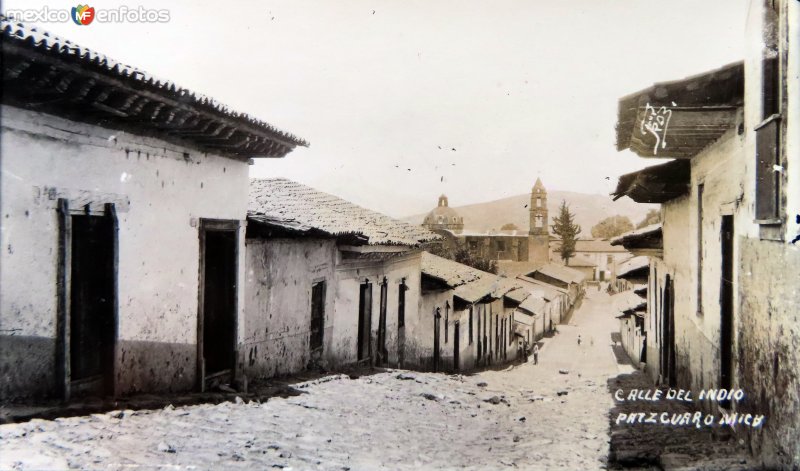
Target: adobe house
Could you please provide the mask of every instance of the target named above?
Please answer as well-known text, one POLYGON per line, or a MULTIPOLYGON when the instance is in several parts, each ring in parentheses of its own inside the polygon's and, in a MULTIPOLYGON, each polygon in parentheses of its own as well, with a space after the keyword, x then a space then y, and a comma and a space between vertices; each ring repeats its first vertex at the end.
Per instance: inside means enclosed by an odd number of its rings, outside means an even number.
MULTIPOLYGON (((622 247, 612 245, 608 239, 590 238, 588 239, 579 239, 575 241, 574 255, 569 261, 568 266, 577 269, 586 275, 586 280, 599 281, 606 281, 614 278, 617 265, 630 254, 622 247)), ((561 241, 555 237, 550 243, 550 247, 553 263, 563 264, 560 254, 561 241)))
POLYGON ((421 292, 420 255, 423 245, 440 237, 420 227, 407 224, 296 182, 284 179, 255 179, 250 182, 244 287, 245 293, 242 341, 238 349, 238 371, 251 380, 296 372, 309 366, 329 368, 361 362, 374 365, 401 366, 414 363, 418 355, 417 335, 420 330, 427 332, 433 326, 417 314, 421 292))
POLYGON ((644 327, 644 320, 646 316, 646 300, 632 289, 612 295, 612 305, 620 314, 616 316, 620 321, 620 334, 622 347, 635 367, 639 368, 645 361, 646 357, 646 353, 645 349, 646 343, 647 333, 644 327))
POLYGON ((742 388, 747 396, 743 402, 703 402, 705 409, 766 415, 768 421, 763 427, 738 431, 765 467, 787 468, 800 463, 800 349, 800 331, 796 316, 800 298, 798 271, 786 267, 800 267, 800 249, 795 241, 800 228, 796 215, 800 214, 800 141, 800 71, 800 3, 786 0, 752 1, 748 10, 745 60, 698 76, 659 84, 621 99, 618 116, 618 149, 630 149, 642 157, 665 157, 687 162, 664 164, 621 178, 616 193, 662 203, 663 258, 653 258, 649 268, 648 315, 644 328, 657 335, 648 335, 647 367, 662 382, 696 390, 742 388), (629 185, 631 180, 648 184, 629 185))
POLYGON ((122 395, 137 392, 183 391, 202 388, 208 375, 232 377, 244 305, 244 224, 247 212, 248 161, 257 157, 282 157, 305 142, 252 117, 231 110, 217 102, 65 40, 1 18, 3 70, 2 116, 0 120, 2 247, 0 254, 0 401, 46 396, 66 398, 90 395, 122 395))
POLYGON ((480 367, 516 359, 513 312, 516 305, 513 300, 505 299, 508 293, 520 286, 514 282, 432 254, 425 251, 422 255, 422 287, 419 305, 420 328, 413 334, 413 340, 418 345, 415 368, 438 371, 464 371, 480 367))
POLYGON ((568 296, 568 309, 572 309, 579 299, 583 296, 585 288, 585 275, 579 271, 563 265, 553 263, 549 263, 540 267, 526 276, 560 289, 565 290, 568 296))
POLYGON ((540 339, 546 334, 554 331, 556 324, 561 324, 570 308, 568 291, 550 284, 524 275, 519 275, 516 279, 530 295, 544 300, 545 304, 542 306, 538 304, 533 304, 534 309, 527 309, 526 305, 522 310, 527 310, 530 314, 535 315, 537 320, 533 327, 532 334, 536 339, 540 339))

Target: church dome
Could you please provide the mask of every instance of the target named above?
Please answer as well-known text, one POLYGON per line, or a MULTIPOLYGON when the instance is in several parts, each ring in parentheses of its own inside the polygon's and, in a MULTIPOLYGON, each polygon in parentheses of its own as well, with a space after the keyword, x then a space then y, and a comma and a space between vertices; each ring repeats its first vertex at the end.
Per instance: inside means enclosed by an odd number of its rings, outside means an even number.
POLYGON ((446 195, 440 195, 437 207, 429 212, 424 219, 423 226, 429 229, 442 229, 454 231, 459 231, 463 230, 463 217, 460 216, 457 211, 448 206, 448 200, 446 195))

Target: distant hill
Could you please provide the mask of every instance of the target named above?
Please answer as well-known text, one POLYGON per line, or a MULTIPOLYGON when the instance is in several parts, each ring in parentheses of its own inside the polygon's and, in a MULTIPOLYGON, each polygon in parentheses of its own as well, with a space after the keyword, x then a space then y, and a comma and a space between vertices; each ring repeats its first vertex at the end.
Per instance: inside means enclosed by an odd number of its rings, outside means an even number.
MULTIPOLYGON (((623 198, 615 202, 608 196, 562 191, 547 191, 548 207, 550 222, 557 215, 561 201, 565 199, 575 217, 575 221, 582 227, 581 238, 591 237, 590 229, 604 218, 615 215, 628 216, 634 225, 643 219, 649 209, 658 207, 657 205, 638 204, 627 198, 623 198)), ((529 214, 530 194, 522 194, 488 202, 454 207, 464 219, 465 230, 478 231, 499 230, 503 224, 513 223, 523 230, 529 229, 529 214)), ((414 224, 422 224, 426 213, 406 217, 401 220, 414 224)))

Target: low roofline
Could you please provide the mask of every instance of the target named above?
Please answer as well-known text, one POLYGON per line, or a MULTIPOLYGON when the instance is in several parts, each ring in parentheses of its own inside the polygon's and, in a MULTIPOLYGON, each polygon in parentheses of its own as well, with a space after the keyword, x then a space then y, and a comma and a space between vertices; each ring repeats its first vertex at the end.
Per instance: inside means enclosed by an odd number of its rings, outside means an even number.
POLYGON ((691 158, 735 126, 737 111, 744 106, 744 70, 743 61, 738 61, 713 70, 682 79, 657 83, 652 86, 622 97, 618 102, 617 121, 617 151, 628 149, 643 157, 691 158))
POLYGON ((610 240, 612 245, 622 246, 628 250, 642 248, 662 249, 663 245, 663 231, 661 223, 657 223, 622 234, 610 240))
POLYGON ((638 203, 664 203, 688 194, 690 183, 690 162, 685 160, 674 160, 661 164, 647 167, 643 169, 620 176, 615 191, 611 193, 614 201, 626 196, 638 203))
POLYGON ((237 112, 211 98, 183 88, 170 81, 159 79, 149 73, 121 63, 96 52, 32 27, 12 21, 0 14, 0 37, 2 41, 2 59, 4 66, 2 102, 7 105, 55 115, 67 119, 146 136, 216 155, 243 160, 260 157, 283 157, 297 146, 309 146, 308 142, 243 113, 237 112))

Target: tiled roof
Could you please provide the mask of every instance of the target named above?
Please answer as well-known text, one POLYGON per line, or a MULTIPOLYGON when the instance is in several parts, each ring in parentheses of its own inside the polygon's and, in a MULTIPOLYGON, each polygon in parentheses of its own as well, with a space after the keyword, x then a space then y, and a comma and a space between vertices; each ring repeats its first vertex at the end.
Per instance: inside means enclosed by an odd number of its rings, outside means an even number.
POLYGON ((557 287, 536 279, 526 276, 518 276, 517 280, 524 284, 522 285, 530 291, 537 292, 537 290, 549 301, 555 300, 562 294, 566 294, 567 290, 557 287))
POLYGON ((506 298, 517 303, 521 303, 532 294, 529 290, 522 288, 515 288, 515 289, 505 294, 506 298))
POLYGON ((627 232, 612 239, 611 242, 612 245, 627 245, 629 246, 638 245, 638 243, 645 242, 652 239, 652 241, 657 242, 662 239, 662 223, 656 223, 642 228, 627 232))
POLYGON ((690 181, 690 163, 685 160, 675 160, 665 163, 647 167, 643 169, 620 176, 615 190, 612 194, 614 201, 626 196, 638 203, 663 203, 688 194, 690 181))
POLYGON ((454 288, 454 295, 468 302, 472 303, 477 302, 486 297, 499 298, 505 294, 504 290, 507 286, 502 282, 503 278, 493 274, 488 274, 488 276, 484 276, 476 280, 454 288))
POLYGON ((640 296, 640 297, 645 298, 647 297, 648 286, 645 282, 641 284, 635 284, 633 287, 633 292, 640 296))
POLYGON ((225 156, 242 158, 259 157, 282 157, 297 146, 308 146, 307 142, 246 114, 235 111, 209 97, 187 90, 168 80, 160 79, 148 73, 36 28, 12 21, 0 14, 0 37, 2 41, 3 79, 3 103, 61 116, 69 119, 155 137, 170 142, 225 156))
POLYGON ((645 308, 647 304, 646 300, 645 300, 631 290, 628 290, 612 295, 612 303, 617 311, 623 312, 639 310, 645 308))
POLYGON ((254 222, 290 230, 296 228, 301 231, 311 229, 333 236, 361 236, 370 245, 390 245, 417 246, 422 243, 439 239, 439 236, 421 227, 402 222, 368 209, 359 206, 335 196, 287 179, 253 179, 250 183, 250 197, 248 209, 248 219, 254 222))
POLYGON ((491 274, 445 258, 427 252, 423 252, 421 262, 421 270, 423 274, 440 280, 450 287, 453 288, 478 280, 483 276, 491 274))
POLYGON ((543 315, 544 311, 547 301, 543 298, 539 296, 535 295, 531 295, 524 301, 520 304, 519 309, 530 312, 535 315, 543 315))
POLYGON ((636 256, 620 264, 617 270, 617 278, 624 278, 629 277, 638 278, 639 272, 643 272, 649 269, 649 257, 645 256, 636 256))
POLYGON ((516 309, 514 319, 515 323, 519 323, 526 326, 533 326, 536 321, 535 316, 531 314, 527 311, 519 309, 516 309))
POLYGON ((423 274, 440 280, 452 288, 454 295, 470 303, 476 302, 488 296, 497 299, 518 288, 519 284, 513 281, 488 272, 481 271, 460 263, 425 252, 422 253, 421 270, 423 274))
POLYGON ((536 270, 536 271, 555 279, 568 283, 581 283, 585 278, 584 274, 578 271, 565 266, 553 263, 549 263, 536 270))
POLYGON ((744 104, 744 64, 740 61, 714 70, 680 80, 659 83, 620 99, 618 104, 617 125, 617 150, 629 149, 643 157, 660 157, 691 158, 736 125, 736 109, 744 104), (663 119, 663 130, 650 131, 647 127, 648 122, 660 123, 663 119), (666 142, 656 137, 666 135, 666 142))

